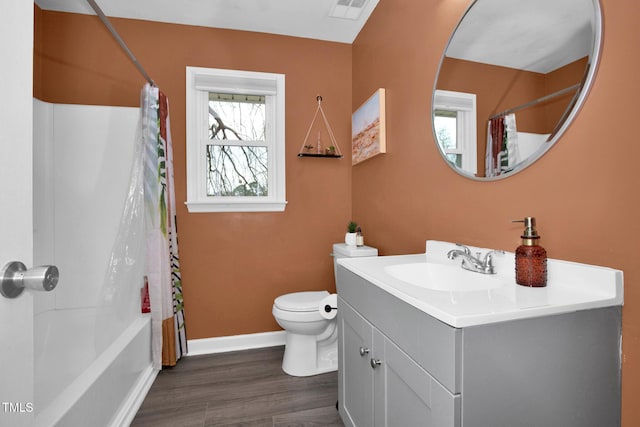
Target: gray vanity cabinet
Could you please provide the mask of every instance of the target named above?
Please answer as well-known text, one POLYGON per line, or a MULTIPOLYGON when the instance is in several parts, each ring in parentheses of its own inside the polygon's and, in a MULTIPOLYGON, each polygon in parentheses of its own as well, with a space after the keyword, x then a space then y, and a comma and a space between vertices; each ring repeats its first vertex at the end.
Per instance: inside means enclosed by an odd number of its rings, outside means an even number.
POLYGON ((610 307, 461 328, 454 328, 404 302, 340 265, 337 274, 339 343, 339 410, 345 426, 430 427, 526 427, 549 426, 576 427, 614 427, 620 425, 621 388, 620 381, 621 307, 610 307))
POLYGON ((341 372, 342 395, 338 398, 344 411, 343 419, 346 425, 373 426, 374 371, 371 367, 370 360, 373 356, 373 326, 356 312, 342 301, 338 301, 340 314, 338 319, 339 335, 339 353, 340 363, 344 368, 341 372))
POLYGON ((341 388, 340 397, 342 418, 346 426, 373 426, 377 427, 412 426, 459 426, 457 402, 457 398, 442 386, 404 352, 344 301, 339 299, 339 309, 341 313, 339 320, 340 335, 339 348, 343 368, 340 377, 341 388))

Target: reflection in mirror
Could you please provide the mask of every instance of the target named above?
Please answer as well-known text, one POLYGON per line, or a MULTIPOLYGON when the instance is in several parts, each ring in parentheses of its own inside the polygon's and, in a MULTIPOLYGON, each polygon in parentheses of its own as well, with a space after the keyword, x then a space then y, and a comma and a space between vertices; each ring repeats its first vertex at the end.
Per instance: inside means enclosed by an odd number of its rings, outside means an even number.
POLYGON ((542 156, 559 138, 576 114, 585 97, 594 75, 600 47, 601 18, 598 0, 476 0, 470 6, 455 30, 443 55, 433 95, 432 114, 435 137, 442 155, 450 166, 463 175, 474 179, 491 180, 503 178, 521 170, 542 156))

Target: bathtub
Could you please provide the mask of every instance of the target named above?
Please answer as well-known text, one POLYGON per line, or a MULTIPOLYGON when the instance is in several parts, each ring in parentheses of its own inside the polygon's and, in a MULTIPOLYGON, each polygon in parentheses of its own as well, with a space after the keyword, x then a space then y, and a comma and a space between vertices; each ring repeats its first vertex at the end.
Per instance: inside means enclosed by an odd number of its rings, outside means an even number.
POLYGON ((60 281, 54 291, 33 293, 34 308, 33 349, 33 415, 36 426, 85 427, 89 421, 91 426, 128 426, 157 374, 151 367, 150 316, 140 314, 140 288, 143 282, 144 243, 140 238, 140 230, 130 223, 124 228, 121 221, 125 203, 132 200, 128 195, 131 181, 125 165, 133 165, 136 132, 139 113, 138 108, 51 104, 34 99, 34 265, 57 265, 60 272, 60 281), (113 258, 118 260, 119 268, 110 270, 113 258))
POLYGON ((100 331, 96 334, 95 309, 53 310, 41 313, 35 317, 35 370, 34 399, 35 425, 39 427, 52 426, 85 426, 89 418, 94 426, 129 426, 157 373, 151 366, 150 341, 150 319, 147 315, 137 318, 112 340, 100 340, 100 334, 110 335, 108 331, 100 331))

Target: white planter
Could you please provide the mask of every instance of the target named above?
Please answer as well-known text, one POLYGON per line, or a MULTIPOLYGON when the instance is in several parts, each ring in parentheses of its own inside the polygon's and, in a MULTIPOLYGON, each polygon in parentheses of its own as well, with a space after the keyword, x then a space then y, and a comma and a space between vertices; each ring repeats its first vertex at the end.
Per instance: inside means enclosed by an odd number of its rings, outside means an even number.
POLYGON ((345 244, 351 246, 356 246, 357 239, 356 241, 356 239, 357 233, 353 233, 347 232, 345 235, 345 244))

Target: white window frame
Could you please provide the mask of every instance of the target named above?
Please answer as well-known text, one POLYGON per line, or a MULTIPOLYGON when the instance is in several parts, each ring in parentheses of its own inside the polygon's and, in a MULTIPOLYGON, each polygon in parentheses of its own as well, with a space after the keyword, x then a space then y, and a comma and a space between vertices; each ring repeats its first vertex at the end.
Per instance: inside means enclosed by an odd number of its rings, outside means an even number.
POLYGON ((195 67, 186 67, 186 134, 187 168, 187 199, 186 204, 189 212, 263 212, 284 211, 286 204, 285 165, 285 76, 281 74, 195 67), (206 146, 211 143, 208 132, 209 114, 208 104, 209 92, 264 95, 266 99, 266 138, 268 154, 268 196, 208 196, 206 189, 206 146))
POLYGON ((462 155, 462 160, 461 165, 463 170, 474 175, 477 173, 477 121, 476 94, 441 90, 436 90, 434 98, 434 110, 445 110, 457 112, 457 141, 459 149, 446 151, 462 155))

